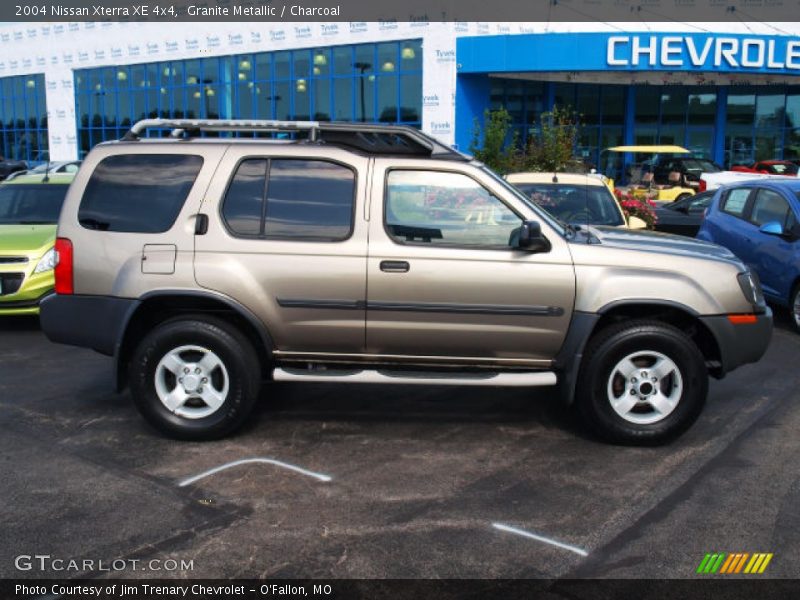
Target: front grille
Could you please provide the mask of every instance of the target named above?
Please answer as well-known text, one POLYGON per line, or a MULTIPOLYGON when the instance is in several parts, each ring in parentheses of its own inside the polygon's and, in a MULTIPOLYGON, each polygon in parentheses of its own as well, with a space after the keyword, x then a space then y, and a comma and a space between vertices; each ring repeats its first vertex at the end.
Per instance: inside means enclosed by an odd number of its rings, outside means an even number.
POLYGON ((26 257, 1 256, 0 256, 0 264, 22 264, 27 263, 29 259, 26 257))
POLYGON ((4 296, 13 294, 17 292, 21 286, 24 279, 24 273, 2 273, 0 276, 0 281, 2 285, 0 292, 0 296, 4 296))

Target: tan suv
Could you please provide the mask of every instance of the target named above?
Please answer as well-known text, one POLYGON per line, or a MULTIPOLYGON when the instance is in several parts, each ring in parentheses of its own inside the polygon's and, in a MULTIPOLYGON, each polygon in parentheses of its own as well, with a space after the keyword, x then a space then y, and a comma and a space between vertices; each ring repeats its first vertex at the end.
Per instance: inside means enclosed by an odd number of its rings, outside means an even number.
POLYGON ((699 415, 707 394, 709 374, 718 377, 763 355, 771 337, 772 319, 756 279, 730 252, 718 246, 687 239, 607 227, 572 227, 553 218, 486 167, 411 128, 362 124, 256 121, 149 121, 138 122, 122 140, 101 144, 90 152, 68 193, 58 228, 56 294, 41 305, 41 324, 52 341, 88 347, 115 358, 118 389, 128 385, 143 416, 163 432, 182 439, 211 439, 231 433, 246 420, 266 380, 287 381, 492 386, 554 386, 602 438, 629 443, 661 443, 686 429, 699 415))

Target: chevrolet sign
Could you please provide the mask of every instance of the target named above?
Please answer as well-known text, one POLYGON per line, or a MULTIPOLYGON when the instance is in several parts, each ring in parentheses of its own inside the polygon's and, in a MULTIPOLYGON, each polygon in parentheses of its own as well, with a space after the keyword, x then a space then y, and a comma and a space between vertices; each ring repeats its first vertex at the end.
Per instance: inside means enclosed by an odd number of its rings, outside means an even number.
POLYGON ((707 37, 668 35, 663 36, 641 35, 608 36, 606 50, 606 63, 612 67, 634 67, 645 66, 668 69, 709 68, 731 70, 739 69, 784 70, 800 70, 800 40, 789 38, 783 43, 776 43, 775 39, 739 37, 707 37))

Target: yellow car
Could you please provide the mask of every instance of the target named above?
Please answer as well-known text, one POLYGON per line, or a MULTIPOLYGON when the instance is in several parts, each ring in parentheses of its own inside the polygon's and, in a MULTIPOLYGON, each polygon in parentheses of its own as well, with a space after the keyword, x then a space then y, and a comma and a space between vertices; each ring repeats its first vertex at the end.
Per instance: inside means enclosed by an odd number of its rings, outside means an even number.
POLYGON ((506 177, 507 181, 522 191, 527 197, 562 221, 575 225, 603 225, 634 229, 644 229, 648 225, 640 218, 633 216, 627 218, 603 177, 592 175, 557 173, 526 172, 511 174, 506 177))
POLYGON ((74 177, 74 173, 58 174, 37 173, 17 176, 10 180, 0 183, 0 316, 38 314, 40 301, 52 292, 54 287, 54 269, 56 261, 54 247, 58 217, 68 188, 74 177))
MULTIPOLYGON (((694 195, 697 191, 696 189, 682 184, 681 173, 670 173, 668 183, 660 186, 654 182, 652 173, 646 173, 634 178, 633 182, 627 186, 616 188, 623 192, 641 201, 652 200, 664 203, 683 199, 694 195)), ((680 146, 670 145, 642 145, 638 146, 619 146, 608 148, 603 151, 618 154, 624 153, 654 155, 675 155, 692 154, 689 150, 680 146)), ((613 180, 609 180, 611 184, 613 191, 613 180)))

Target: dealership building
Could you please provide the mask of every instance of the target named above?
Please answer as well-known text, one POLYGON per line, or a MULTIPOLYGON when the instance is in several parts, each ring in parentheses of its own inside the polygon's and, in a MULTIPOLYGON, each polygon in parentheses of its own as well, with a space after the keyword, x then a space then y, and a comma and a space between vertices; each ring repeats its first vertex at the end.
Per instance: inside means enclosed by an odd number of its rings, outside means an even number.
POLYGON ((271 23, 267 22, 165 24, 132 22, 0 24, 0 156, 31 160, 79 158, 100 141, 119 138, 134 121, 147 117, 318 120, 399 123, 415 126, 464 151, 469 149, 475 125, 487 110, 505 106, 522 138, 528 136, 541 114, 556 105, 573 107, 582 117, 578 153, 589 162, 602 165, 601 149, 622 144, 679 144, 726 165, 771 158, 800 158, 800 23, 534 23, 418 22, 271 23))

